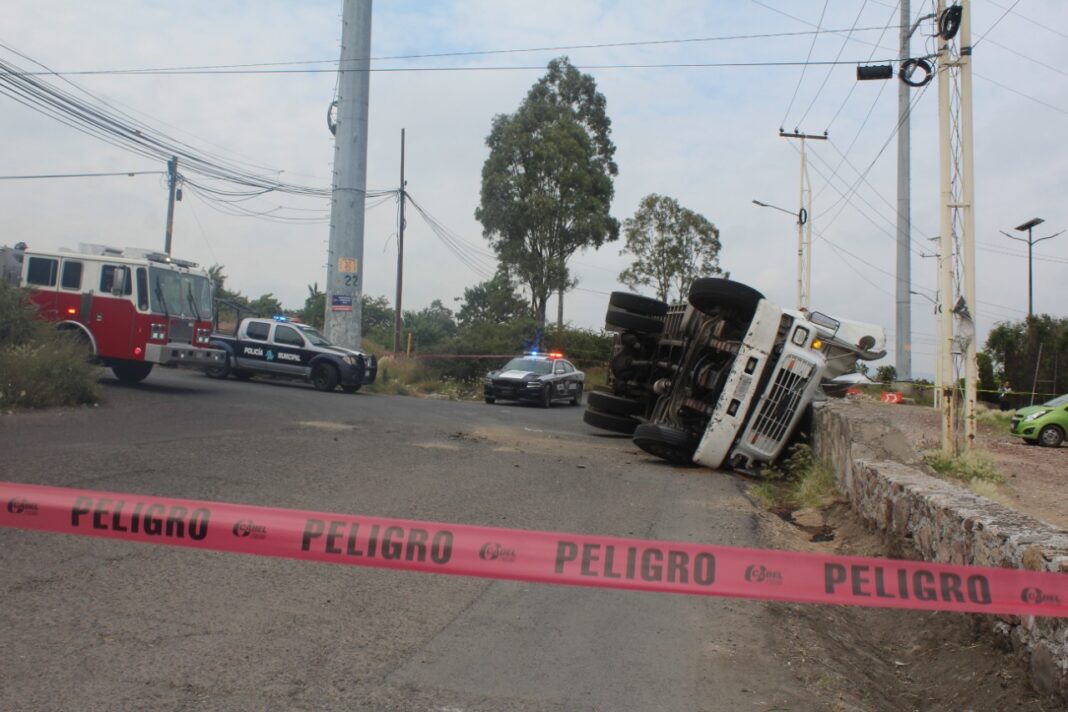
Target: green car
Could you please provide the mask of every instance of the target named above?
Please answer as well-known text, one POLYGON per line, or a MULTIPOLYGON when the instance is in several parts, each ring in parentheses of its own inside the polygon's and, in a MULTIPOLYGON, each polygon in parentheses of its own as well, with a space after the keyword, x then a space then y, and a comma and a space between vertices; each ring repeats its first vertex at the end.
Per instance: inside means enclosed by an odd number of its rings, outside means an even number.
POLYGON ((1025 444, 1039 444, 1049 447, 1059 447, 1068 432, 1068 393, 1040 405, 1025 407, 1016 411, 1011 422, 1011 433, 1024 439, 1025 444))

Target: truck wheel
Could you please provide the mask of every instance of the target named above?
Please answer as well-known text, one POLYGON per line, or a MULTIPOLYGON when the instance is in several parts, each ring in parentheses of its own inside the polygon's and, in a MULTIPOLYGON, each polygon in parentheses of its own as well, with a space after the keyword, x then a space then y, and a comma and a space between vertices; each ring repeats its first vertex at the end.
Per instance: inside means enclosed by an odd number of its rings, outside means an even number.
POLYGON ((126 384, 135 384, 144 380, 152 370, 153 364, 149 363, 132 361, 117 361, 112 364, 111 368, 114 374, 119 381, 126 384))
POLYGON ((667 313, 669 306, 666 302, 627 292, 612 292, 609 301, 609 306, 637 314, 655 317, 662 317, 667 313))
POLYGON ((664 325, 663 321, 650 317, 617 310, 608 310, 605 318, 606 330, 617 331, 630 331, 654 335, 658 335, 662 332, 664 325))
POLYGON ((701 278, 694 281, 689 291, 688 298, 689 303, 701 312, 708 314, 713 313, 720 308, 726 308, 737 313, 747 319, 752 317, 760 300, 764 298, 760 292, 742 283, 720 278, 701 278))
POLYGON ((326 392, 333 391, 337 385, 339 378, 337 370, 331 364, 321 363, 313 368, 311 379, 314 386, 318 390, 326 392))
POLYGON ((616 395, 612 393, 600 391, 591 391, 588 396, 589 407, 607 413, 624 416, 641 415, 644 410, 644 404, 640 401, 616 395))
POLYGON ((1042 446, 1049 447, 1059 447, 1065 436, 1063 431, 1057 425, 1047 425, 1039 433, 1038 441, 1042 446))
POLYGON ((360 390, 362 384, 353 384, 351 385, 342 385, 341 388, 343 392, 347 394, 351 394, 355 393, 360 390))
POLYGON ((210 378, 219 379, 223 379, 227 378, 231 371, 229 360, 229 356, 226 356, 220 364, 210 367, 205 370, 205 375, 210 378))
POLYGON ((695 446, 690 436, 684 431, 668 426, 657 424, 645 423, 638 426, 634 433, 633 440, 636 445, 645 451, 675 464, 691 464, 695 446))
POLYGON ((595 427, 614 432, 624 434, 632 434, 638 426, 638 422, 633 418, 605 413, 589 407, 588 406, 583 416, 584 422, 595 427))

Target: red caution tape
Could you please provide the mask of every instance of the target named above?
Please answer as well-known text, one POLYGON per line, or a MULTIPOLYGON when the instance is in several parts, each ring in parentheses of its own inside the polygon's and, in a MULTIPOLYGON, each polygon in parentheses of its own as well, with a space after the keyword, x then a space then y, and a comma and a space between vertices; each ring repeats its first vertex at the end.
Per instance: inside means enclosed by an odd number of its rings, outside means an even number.
POLYGON ((934 564, 898 560, 835 556, 671 542, 484 527, 304 511, 0 482, 0 526, 117 539, 135 542, 352 565, 555 584, 797 602, 1003 614, 1068 617, 1068 577, 1062 574, 934 564))

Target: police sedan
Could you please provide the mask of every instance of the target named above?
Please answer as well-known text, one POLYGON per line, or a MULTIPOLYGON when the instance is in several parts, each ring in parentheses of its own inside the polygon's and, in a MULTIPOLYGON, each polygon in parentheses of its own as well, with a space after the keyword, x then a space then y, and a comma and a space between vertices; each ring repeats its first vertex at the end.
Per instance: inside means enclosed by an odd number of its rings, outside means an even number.
POLYGON ((548 409, 554 401, 568 401, 572 406, 581 403, 584 386, 585 375, 559 353, 540 354, 534 352, 512 359, 499 370, 492 371, 484 378, 484 394, 486 403, 493 404, 499 399, 534 402, 548 409))

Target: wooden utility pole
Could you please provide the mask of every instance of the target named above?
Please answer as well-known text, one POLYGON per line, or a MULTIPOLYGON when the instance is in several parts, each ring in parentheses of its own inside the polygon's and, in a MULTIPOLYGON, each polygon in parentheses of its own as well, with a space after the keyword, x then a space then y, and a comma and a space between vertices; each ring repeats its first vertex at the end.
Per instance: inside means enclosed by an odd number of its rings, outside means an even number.
POLYGON ((399 195, 400 201, 398 235, 398 252, 394 328, 394 342, 393 351, 395 355, 400 353, 401 347, 402 313, 403 256, 404 245, 406 184, 405 177, 405 129, 402 128, 401 133, 400 191, 399 195))
POLYGON ((176 156, 172 156, 167 164, 168 170, 169 196, 165 232, 165 242, 164 251, 166 255, 171 255, 172 244, 173 224, 177 184, 177 166, 178 160, 176 156))

